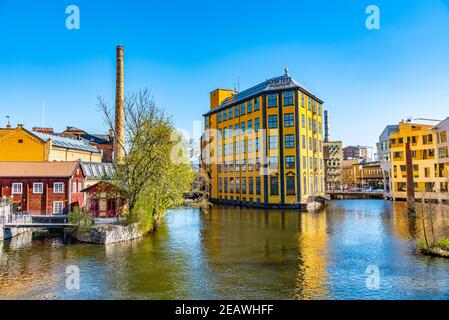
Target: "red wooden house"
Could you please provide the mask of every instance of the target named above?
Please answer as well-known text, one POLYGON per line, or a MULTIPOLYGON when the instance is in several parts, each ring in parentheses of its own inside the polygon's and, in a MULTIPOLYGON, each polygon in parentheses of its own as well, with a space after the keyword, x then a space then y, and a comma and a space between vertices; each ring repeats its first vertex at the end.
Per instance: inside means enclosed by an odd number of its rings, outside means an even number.
POLYGON ((126 199, 123 194, 123 192, 108 182, 101 181, 91 186, 90 186, 83 190, 86 194, 87 201, 86 202, 90 212, 94 217, 116 217, 121 214, 120 210, 124 210, 124 206, 126 205, 126 199))
POLYGON ((80 210, 84 204, 84 194, 82 190, 84 187, 84 174, 79 162, 0 162, 0 196, 11 198, 15 210, 35 215, 45 215, 66 214, 70 212, 73 206, 79 206, 80 210))

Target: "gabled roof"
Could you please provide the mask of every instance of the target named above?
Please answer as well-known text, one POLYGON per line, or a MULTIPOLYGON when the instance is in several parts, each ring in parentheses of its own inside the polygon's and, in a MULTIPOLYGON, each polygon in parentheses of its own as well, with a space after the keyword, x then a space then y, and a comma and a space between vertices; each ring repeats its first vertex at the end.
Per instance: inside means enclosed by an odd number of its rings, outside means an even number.
POLYGON ((79 161, 68 162, 56 161, 54 162, 0 162, 0 177, 16 178, 21 177, 21 178, 32 177, 59 177, 57 178, 66 177, 72 177, 75 171, 79 164, 79 161))
POLYGON ((79 132, 86 133, 85 131, 80 129, 76 127, 72 127, 68 126, 66 130, 63 133, 79 132))
POLYGON ((52 140, 52 146, 58 147, 72 149, 96 153, 100 153, 99 149, 86 142, 82 140, 74 139, 53 134, 49 134, 38 132, 30 132, 31 134, 36 136, 44 141, 52 140))
POLYGON ((317 101, 322 104, 324 102, 314 95, 297 81, 291 77, 287 73, 281 76, 272 78, 265 81, 225 99, 218 107, 202 115, 206 116, 216 112, 220 111, 229 106, 240 102, 262 93, 267 92, 278 90, 298 89, 307 94, 317 101))

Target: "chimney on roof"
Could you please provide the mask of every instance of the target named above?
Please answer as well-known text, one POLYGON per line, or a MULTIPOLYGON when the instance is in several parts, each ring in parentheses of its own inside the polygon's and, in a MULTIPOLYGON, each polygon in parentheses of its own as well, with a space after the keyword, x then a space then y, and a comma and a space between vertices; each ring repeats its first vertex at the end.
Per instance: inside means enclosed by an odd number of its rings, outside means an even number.
POLYGON ((32 130, 34 132, 36 132, 48 134, 52 134, 54 133, 54 129, 53 128, 45 127, 33 127, 32 130))
POLYGON ((114 159, 116 163, 122 162, 124 157, 124 147, 125 143, 124 134, 124 73, 124 46, 117 46, 116 51, 116 95, 115 118, 115 128, 114 151, 114 159))

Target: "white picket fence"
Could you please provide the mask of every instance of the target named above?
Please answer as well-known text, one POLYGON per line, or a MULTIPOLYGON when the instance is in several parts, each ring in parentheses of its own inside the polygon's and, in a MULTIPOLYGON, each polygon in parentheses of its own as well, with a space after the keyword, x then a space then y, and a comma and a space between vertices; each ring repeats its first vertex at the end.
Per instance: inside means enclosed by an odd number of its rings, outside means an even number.
POLYGON ((11 206, 0 202, 0 224, 4 224, 8 219, 11 214, 11 206))

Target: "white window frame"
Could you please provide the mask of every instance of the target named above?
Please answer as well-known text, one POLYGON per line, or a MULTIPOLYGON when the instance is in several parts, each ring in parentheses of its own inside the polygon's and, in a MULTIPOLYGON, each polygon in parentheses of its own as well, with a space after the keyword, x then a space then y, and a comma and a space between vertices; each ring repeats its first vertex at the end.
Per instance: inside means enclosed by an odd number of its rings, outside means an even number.
POLYGON ((63 194, 64 192, 64 182, 54 182, 53 185, 53 193, 58 194, 63 194), (62 186, 60 191, 59 186, 61 186, 62 184, 62 186))
POLYGON ((14 196, 14 194, 18 194, 18 195, 23 193, 23 183, 12 183, 11 192, 14 196), (18 187, 20 187, 20 192, 15 189, 18 187))
POLYGON ((63 214, 64 210, 64 201, 53 201, 53 214, 63 214), (60 210, 56 211, 56 205, 60 205, 60 210))
POLYGON ((43 194, 43 183, 41 182, 37 182, 39 183, 33 183, 33 194, 43 194), (41 186, 40 192, 38 189, 37 191, 37 186, 41 186))
POLYGON ((77 183, 74 181, 72 184, 72 193, 76 193, 80 191, 77 191, 77 183))

